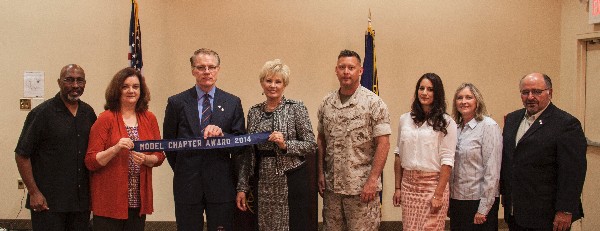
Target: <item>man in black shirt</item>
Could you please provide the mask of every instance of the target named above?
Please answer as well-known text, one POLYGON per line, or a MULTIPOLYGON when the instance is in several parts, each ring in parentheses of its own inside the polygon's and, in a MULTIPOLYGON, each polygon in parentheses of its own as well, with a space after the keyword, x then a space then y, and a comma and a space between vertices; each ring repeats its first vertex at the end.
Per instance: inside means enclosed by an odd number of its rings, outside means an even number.
POLYGON ((53 98, 47 100, 32 110, 28 115, 25 122, 15 150, 15 158, 19 172, 28 190, 27 208, 31 209, 31 218, 33 230, 84 230, 88 227, 90 211, 89 206, 89 183, 88 172, 84 164, 84 159, 87 149, 90 129, 97 117, 92 107, 79 99, 84 91, 86 81, 84 71, 79 65, 70 64, 62 68, 57 82, 61 91, 53 98))

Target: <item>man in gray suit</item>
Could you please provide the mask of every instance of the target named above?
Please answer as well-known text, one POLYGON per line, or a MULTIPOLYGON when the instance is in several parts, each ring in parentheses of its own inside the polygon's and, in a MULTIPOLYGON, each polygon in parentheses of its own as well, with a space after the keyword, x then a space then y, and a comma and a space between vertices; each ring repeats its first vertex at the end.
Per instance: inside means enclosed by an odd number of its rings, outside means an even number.
MULTIPOLYGON (((241 148, 225 148, 219 149, 179 151, 166 152, 167 159, 174 172, 173 187, 175 204, 176 222, 179 230, 202 230, 204 225, 203 214, 205 210, 208 230, 232 230, 235 205, 236 187, 239 170, 251 162, 244 160, 249 156, 243 153, 241 148)), ((220 68, 220 59, 218 53, 209 49, 203 48, 194 52, 190 59, 192 74, 195 78, 196 82, 195 86, 174 96, 169 97, 165 113, 163 128, 164 139, 191 138, 204 137, 204 138, 220 136, 227 134, 239 135, 245 133, 245 125, 243 109, 239 98, 220 89, 215 86, 220 68)))

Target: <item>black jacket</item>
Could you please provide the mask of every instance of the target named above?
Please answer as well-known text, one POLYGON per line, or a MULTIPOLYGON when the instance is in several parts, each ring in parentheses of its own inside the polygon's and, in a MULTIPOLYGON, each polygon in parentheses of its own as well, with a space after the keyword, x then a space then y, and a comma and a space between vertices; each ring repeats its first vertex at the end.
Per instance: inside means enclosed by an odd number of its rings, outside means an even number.
POLYGON ((581 195, 586 173, 586 155, 587 143, 579 120, 568 113, 559 109, 551 103, 535 121, 515 146, 516 133, 525 114, 525 109, 521 109, 506 115, 503 133, 503 157, 501 171, 501 191, 506 219, 510 218, 510 205, 513 205, 513 212, 516 223, 527 228, 551 228, 556 211, 572 212, 574 221, 583 216, 581 200, 581 195))
MULTIPOLYGON (((204 195, 206 202, 219 203, 234 201, 236 196, 237 166, 243 162, 239 157, 243 154, 236 148, 166 152, 167 159, 174 172, 173 185, 174 199, 176 203, 193 204, 200 203, 204 195)), ((198 106, 198 97, 195 86, 192 88, 173 96, 168 99, 163 126, 163 139, 190 138, 202 137, 200 126, 198 106)), ((224 133, 236 135, 245 134, 245 123, 243 109, 239 98, 220 89, 216 88, 213 103, 213 110, 209 124, 219 126, 224 133)))

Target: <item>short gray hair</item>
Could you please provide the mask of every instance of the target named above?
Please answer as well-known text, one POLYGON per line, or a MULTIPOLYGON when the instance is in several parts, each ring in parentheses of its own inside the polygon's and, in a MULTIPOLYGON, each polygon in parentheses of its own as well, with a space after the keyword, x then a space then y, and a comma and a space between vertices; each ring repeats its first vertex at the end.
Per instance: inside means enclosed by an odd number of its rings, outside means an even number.
POLYGON ((194 63, 197 55, 198 56, 200 54, 213 56, 216 58, 217 62, 217 66, 220 66, 220 58, 217 52, 207 48, 201 48, 197 50, 194 53, 190 58, 191 67, 192 66, 194 66, 194 63))

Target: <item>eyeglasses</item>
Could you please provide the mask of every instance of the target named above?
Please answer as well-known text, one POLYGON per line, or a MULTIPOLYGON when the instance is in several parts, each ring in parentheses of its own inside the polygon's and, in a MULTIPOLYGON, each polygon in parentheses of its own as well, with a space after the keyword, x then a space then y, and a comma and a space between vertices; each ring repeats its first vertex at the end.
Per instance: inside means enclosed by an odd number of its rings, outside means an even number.
POLYGON ((540 89, 524 90, 520 91, 521 95, 524 96, 529 96, 530 93, 534 95, 535 96, 540 96, 544 91, 549 90, 551 89, 549 88, 545 88, 547 89, 540 89))
POLYGON ((212 72, 216 71, 216 69, 220 66, 214 66, 212 65, 208 66, 201 65, 197 66, 192 66, 192 69, 194 69, 201 72, 208 71, 208 72, 212 72))
POLYGON ((86 84, 86 80, 84 78, 80 78, 66 77, 68 78, 60 79, 65 83, 70 84, 77 83, 77 85, 84 85, 86 84))

